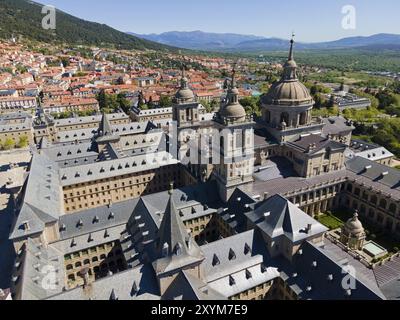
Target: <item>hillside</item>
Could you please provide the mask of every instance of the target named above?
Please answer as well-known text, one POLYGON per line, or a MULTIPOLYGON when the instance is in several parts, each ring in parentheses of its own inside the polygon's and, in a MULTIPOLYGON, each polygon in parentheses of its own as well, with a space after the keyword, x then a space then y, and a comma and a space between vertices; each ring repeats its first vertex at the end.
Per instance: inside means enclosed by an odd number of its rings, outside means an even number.
POLYGON ((56 30, 44 30, 40 24, 44 16, 41 12, 42 5, 31 1, 21 0, 0 0, 0 38, 4 38, 9 39, 13 33, 16 36, 21 36, 28 39, 46 42, 55 42, 73 44, 77 44, 101 46, 112 46, 119 49, 135 49, 142 50, 146 49, 159 50, 169 50, 174 51, 178 49, 132 36, 114 29, 106 25, 83 20, 58 10, 56 18, 56 30))

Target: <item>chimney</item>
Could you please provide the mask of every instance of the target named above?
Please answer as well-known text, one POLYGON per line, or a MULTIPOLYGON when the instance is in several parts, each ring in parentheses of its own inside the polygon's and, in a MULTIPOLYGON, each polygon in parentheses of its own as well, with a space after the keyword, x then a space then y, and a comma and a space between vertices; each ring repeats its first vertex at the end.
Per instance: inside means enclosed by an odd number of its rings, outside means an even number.
POLYGON ((80 275, 83 279, 84 283, 83 285, 84 289, 88 287, 90 284, 90 280, 88 270, 89 272, 89 268, 86 267, 82 269, 79 273, 80 275))
POLYGON ((269 193, 268 192, 264 192, 264 200, 268 199, 269 195, 269 193))
POLYGON ((309 234, 310 233, 312 228, 312 224, 308 224, 306 228, 306 233, 309 234))

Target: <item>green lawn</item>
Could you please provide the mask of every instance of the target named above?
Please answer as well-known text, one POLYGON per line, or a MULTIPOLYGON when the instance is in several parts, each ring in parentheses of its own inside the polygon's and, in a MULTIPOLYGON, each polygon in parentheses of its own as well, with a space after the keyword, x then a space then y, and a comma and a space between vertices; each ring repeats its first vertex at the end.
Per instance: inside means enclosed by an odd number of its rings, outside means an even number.
POLYGON ((317 220, 322 224, 331 230, 333 230, 339 228, 343 225, 343 222, 341 220, 330 214, 324 214, 319 216, 318 216, 317 220))

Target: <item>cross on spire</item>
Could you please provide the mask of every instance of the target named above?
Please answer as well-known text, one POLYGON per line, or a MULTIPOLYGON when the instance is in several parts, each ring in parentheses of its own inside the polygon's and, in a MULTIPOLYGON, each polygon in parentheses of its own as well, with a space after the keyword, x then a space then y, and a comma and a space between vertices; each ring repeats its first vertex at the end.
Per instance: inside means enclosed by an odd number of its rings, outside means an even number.
POLYGON ((289 60, 294 60, 293 57, 293 46, 294 42, 295 34, 296 33, 292 32, 292 36, 290 42, 290 47, 289 56, 288 60, 291 61, 289 60))
POLYGON ((235 74, 236 76, 236 67, 237 63, 236 61, 233 65, 232 72, 231 83, 231 87, 232 89, 236 87, 235 74))

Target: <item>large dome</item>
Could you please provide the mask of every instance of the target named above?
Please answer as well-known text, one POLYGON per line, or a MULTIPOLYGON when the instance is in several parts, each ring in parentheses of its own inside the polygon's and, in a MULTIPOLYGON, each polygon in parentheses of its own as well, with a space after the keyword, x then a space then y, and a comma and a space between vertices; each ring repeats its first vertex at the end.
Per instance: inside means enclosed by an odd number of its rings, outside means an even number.
POLYGON ((314 102, 307 88, 300 82, 296 79, 297 80, 285 81, 281 81, 272 85, 272 86, 264 98, 264 102, 267 104, 278 104, 288 105, 292 104, 296 105, 301 104, 313 104, 314 102))
POLYGON ((358 213, 356 212, 353 217, 346 222, 345 227, 346 231, 353 235, 357 235, 363 233, 364 233, 364 229, 362 225, 362 224, 358 218, 358 213))
POLYGON ((175 95, 175 98, 179 100, 185 100, 183 101, 190 100, 194 99, 194 94, 192 90, 188 88, 182 88, 178 90, 175 95))
POLYGON ((245 110, 241 104, 237 103, 229 103, 223 107, 221 111, 221 115, 222 117, 234 120, 238 120, 243 119, 246 117, 246 113, 245 110))
POLYGON ((185 68, 183 65, 182 72, 182 76, 180 82, 180 87, 178 91, 176 92, 175 97, 175 102, 178 103, 188 103, 193 102, 196 100, 193 91, 190 89, 188 80, 186 77, 185 72, 185 68))

